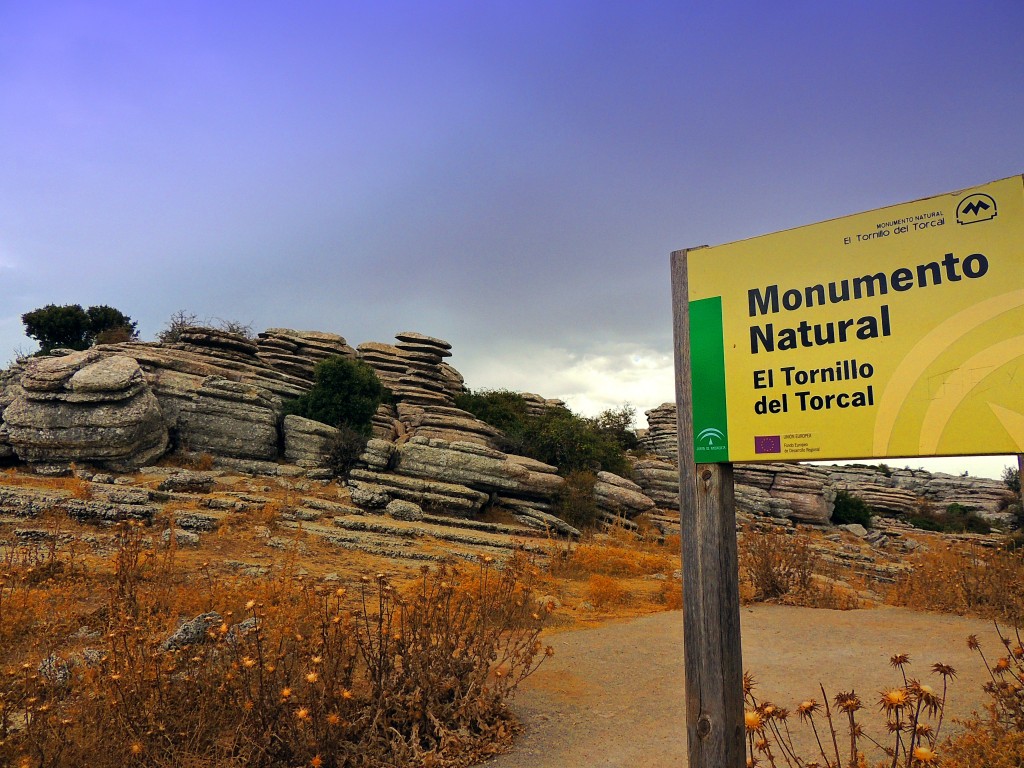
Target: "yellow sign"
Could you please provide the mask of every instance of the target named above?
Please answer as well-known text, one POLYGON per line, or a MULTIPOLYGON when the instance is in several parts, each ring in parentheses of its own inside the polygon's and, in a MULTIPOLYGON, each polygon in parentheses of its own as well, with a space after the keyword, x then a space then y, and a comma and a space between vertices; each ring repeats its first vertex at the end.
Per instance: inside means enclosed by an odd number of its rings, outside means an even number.
POLYGON ((1024 177, 1016 176, 982 186, 733 243, 687 252, 696 462, 838 459, 1024 453, 1024 177))

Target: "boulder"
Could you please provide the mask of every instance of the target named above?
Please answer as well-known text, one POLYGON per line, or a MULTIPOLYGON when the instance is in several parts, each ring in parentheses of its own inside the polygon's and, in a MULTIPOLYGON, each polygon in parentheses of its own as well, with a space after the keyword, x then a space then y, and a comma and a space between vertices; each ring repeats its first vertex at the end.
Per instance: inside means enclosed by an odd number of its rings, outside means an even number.
POLYGON ((271 392, 257 385, 231 381, 218 376, 211 376, 204 379, 192 399, 182 405, 178 419, 179 441, 182 447, 193 452, 206 452, 216 456, 246 460, 271 461, 278 457, 278 436, 277 423, 282 410, 282 400, 271 392))
POLYGON ((395 471, 400 474, 416 477, 436 479, 444 482, 467 486, 488 494, 497 492, 507 496, 550 500, 565 483, 553 467, 519 457, 514 458, 495 450, 465 442, 447 442, 414 437, 398 447, 395 471))
POLYGON ((599 510, 627 519, 631 519, 643 513, 652 511, 656 506, 653 500, 644 494, 641 488, 636 483, 608 472, 603 471, 597 473, 597 481, 594 488, 594 494, 599 510))
POLYGON ((215 474, 208 472, 185 470, 177 470, 168 475, 158 486, 158 490, 172 492, 205 494, 211 491, 215 481, 215 474))
POLYGON ((122 356, 109 356, 94 350, 53 358, 38 358, 26 364, 19 396, 5 408, 3 413, 6 441, 21 460, 38 464, 86 461, 117 470, 133 469, 151 462, 163 454, 168 447, 168 432, 158 403, 135 360, 122 356))
POLYGON ((424 516, 422 508, 415 503, 399 499, 395 499, 386 505, 385 512, 393 518, 397 520, 412 522, 418 522, 422 520, 424 516))
POLYGON ((284 417, 282 424, 284 447, 284 454, 286 461, 308 468, 323 468, 328 465, 330 452, 340 432, 337 428, 311 419, 289 414, 284 417))

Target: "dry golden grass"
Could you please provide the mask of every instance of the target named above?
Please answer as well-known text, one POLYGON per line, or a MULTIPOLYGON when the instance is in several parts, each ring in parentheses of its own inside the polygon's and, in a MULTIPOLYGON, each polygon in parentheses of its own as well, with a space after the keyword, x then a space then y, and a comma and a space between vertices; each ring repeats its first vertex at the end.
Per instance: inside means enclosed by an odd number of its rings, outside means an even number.
POLYGON ((1024 624, 1024 592, 1020 589, 1024 581, 1024 550, 986 549, 958 542, 908 557, 909 570, 888 592, 886 598, 891 604, 963 615, 974 615, 996 619, 1015 625, 1024 624))
POLYGON ((84 555, 59 543, 6 541, 0 547, 0 764, 35 766, 393 765, 398 764, 460 765, 507 746, 513 727, 502 704, 546 656, 537 635, 548 612, 532 595, 535 568, 515 557, 499 573, 488 560, 462 571, 443 566, 415 577, 365 576, 347 587, 329 586, 298 575, 293 562, 286 562, 265 579, 245 578, 204 563, 183 566, 176 550, 152 551, 143 527, 121 525, 102 553, 84 555), (211 611, 219 613, 197 644, 165 649, 160 646, 184 618, 211 611))
POLYGON ((854 589, 840 581, 839 576, 851 579, 851 574, 841 574, 835 566, 825 562, 813 549, 807 536, 776 533, 747 532, 738 544, 738 556, 740 568, 740 596, 742 602, 773 602, 811 607, 848 610, 860 607, 860 600, 854 589))

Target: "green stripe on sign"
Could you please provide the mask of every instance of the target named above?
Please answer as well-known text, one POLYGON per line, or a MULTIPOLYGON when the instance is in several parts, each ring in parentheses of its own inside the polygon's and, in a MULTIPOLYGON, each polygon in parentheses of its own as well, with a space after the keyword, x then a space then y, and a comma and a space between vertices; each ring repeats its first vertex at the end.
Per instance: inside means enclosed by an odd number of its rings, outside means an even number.
POLYGON ((729 461, 723 322, 721 296, 689 302, 692 384, 694 449, 696 463, 725 463, 729 461))

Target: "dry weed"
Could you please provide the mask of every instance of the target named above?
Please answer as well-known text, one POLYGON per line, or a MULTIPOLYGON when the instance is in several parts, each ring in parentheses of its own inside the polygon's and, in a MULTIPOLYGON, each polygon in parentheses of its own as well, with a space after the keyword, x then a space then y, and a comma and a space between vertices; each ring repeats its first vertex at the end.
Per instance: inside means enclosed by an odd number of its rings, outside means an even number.
POLYGON ((606 608, 625 604, 630 601, 630 593, 614 578, 600 574, 592 574, 588 580, 586 594, 588 601, 597 608, 606 608))
POLYGON ((63 549, 16 543, 4 545, 0 585, 0 765, 176 766, 383 765, 414 764, 460 765, 506 746, 513 728, 503 703, 547 655, 537 636, 548 612, 532 595, 533 567, 515 558, 498 571, 488 557, 468 573, 444 566, 401 588, 385 574, 365 578, 353 587, 331 588, 308 581, 286 566, 273 577, 259 580, 219 576, 206 564, 189 573, 177 565, 174 547, 154 552, 142 527, 125 525, 116 531, 107 557, 86 567, 63 549), (211 620, 191 643, 166 644, 181 618, 205 613, 211 620))
POLYGON ((941 679, 933 685, 906 675, 909 658, 906 654, 897 654, 890 658, 890 665, 900 673, 900 683, 878 693, 877 704, 883 716, 883 729, 889 736, 878 740, 866 733, 861 713, 865 703, 853 690, 838 693, 830 700, 823 686, 819 686, 821 697, 806 698, 791 710, 754 696, 755 683, 748 672, 744 677, 745 714, 744 721, 748 751, 747 766, 850 768, 868 768, 867 751, 886 757, 876 765, 891 768, 914 768, 937 763, 939 741, 942 730, 948 683, 956 674, 954 669, 942 664, 932 665, 932 673, 941 679), (795 746, 791 724, 794 720, 813 735, 816 753, 810 758, 795 746))
POLYGON ((909 570, 889 590, 887 601, 895 605, 967 615, 971 614, 999 620, 1018 626, 1024 623, 1024 600, 1020 587, 1024 580, 1024 551, 982 549, 976 546, 951 543, 945 549, 915 554, 908 560, 909 570))

